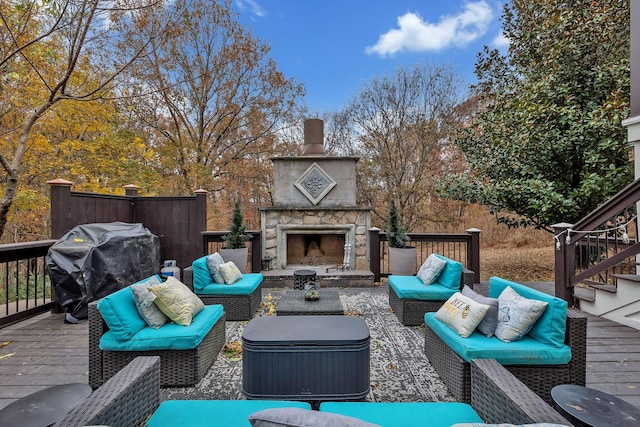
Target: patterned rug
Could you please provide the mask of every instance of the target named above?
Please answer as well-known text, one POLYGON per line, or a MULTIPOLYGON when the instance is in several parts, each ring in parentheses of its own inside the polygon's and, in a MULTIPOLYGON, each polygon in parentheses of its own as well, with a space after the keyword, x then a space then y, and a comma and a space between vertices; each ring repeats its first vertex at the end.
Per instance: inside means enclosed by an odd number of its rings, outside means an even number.
MULTIPOLYGON (((367 400, 375 402, 386 402, 455 401, 447 389, 427 360, 423 350, 424 342, 423 327, 404 327, 390 310, 386 285, 372 288, 362 288, 340 289, 340 297, 346 315, 360 316, 369 327, 371 338, 371 353, 370 377, 371 387, 367 400)), ((227 344, 208 373, 196 387, 162 389, 161 399, 222 399, 229 400, 245 398, 241 390, 242 374, 241 336, 247 322, 228 321, 226 325, 227 344)), ((274 315, 278 300, 282 294, 283 289, 263 288, 263 300, 260 311, 257 316, 274 315)))

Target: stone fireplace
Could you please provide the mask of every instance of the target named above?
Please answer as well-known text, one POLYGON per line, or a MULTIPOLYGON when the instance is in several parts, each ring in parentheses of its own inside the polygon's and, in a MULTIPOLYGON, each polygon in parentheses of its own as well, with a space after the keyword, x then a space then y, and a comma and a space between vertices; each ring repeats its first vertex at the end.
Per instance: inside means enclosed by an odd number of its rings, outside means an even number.
POLYGON ((359 157, 335 156, 325 156, 323 144, 323 122, 318 119, 308 119, 304 125, 304 146, 302 155, 298 156, 273 158, 274 176, 273 206, 261 208, 261 216, 263 257, 270 258, 272 267, 278 269, 293 269, 303 266, 337 267, 352 270, 369 270, 368 233, 370 226, 370 208, 356 205, 356 165, 359 157))

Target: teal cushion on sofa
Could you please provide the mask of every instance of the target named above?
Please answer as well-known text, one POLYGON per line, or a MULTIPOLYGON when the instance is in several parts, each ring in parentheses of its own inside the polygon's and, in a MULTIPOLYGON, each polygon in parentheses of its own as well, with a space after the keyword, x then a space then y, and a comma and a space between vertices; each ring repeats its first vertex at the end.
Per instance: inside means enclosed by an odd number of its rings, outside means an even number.
POLYGON ((321 402, 319 410, 323 412, 331 412, 358 418, 362 420, 388 427, 424 426, 435 427, 449 427, 453 424, 465 422, 484 422, 470 405, 457 402, 321 402))
POLYGON ((495 359, 503 365, 513 365, 532 364, 536 365, 557 364, 567 364, 571 359, 571 349, 566 345, 558 347, 539 341, 528 335, 517 341, 507 343, 499 340, 496 336, 489 338, 477 331, 467 338, 460 337, 454 330, 435 318, 435 313, 425 313, 424 319, 425 324, 457 354, 469 363, 472 359, 495 359))
POLYGON ((115 351, 139 351, 162 350, 184 350, 196 348, 224 313, 224 307, 220 304, 208 305, 195 316, 189 327, 173 323, 168 323, 157 329, 146 327, 142 329, 131 338, 124 341, 115 338, 110 330, 101 337, 99 346, 102 350, 115 351))
POLYGON ((260 273, 244 273, 242 279, 230 285, 224 284, 212 283, 194 292, 198 295, 251 295, 263 280, 263 275, 260 273))
POLYGON ((446 261, 447 262, 444 268, 436 280, 435 283, 439 284, 448 288, 456 290, 460 290, 463 268, 462 264, 460 262, 450 259, 438 254, 435 255, 438 257, 446 261))
POLYGON ((199 258, 192 263, 193 281, 194 294, 203 289, 207 286, 215 283, 213 279, 207 266, 206 256, 199 258))
POLYGON ((122 341, 128 340, 148 325, 140 315, 135 304, 134 296, 130 288, 126 287, 107 296, 99 300, 97 304, 97 308, 107 325, 114 339, 122 341))
POLYGON ((310 404, 305 402, 273 400, 168 400, 161 403, 146 425, 150 427, 174 427, 178 426, 203 427, 223 426, 228 427, 250 427, 248 417, 255 412, 266 409, 291 407, 296 408, 311 409, 310 404))
POLYGON ((452 289, 441 285, 437 282, 427 286, 416 276, 410 276, 392 275, 388 277, 389 285, 393 289, 400 299, 411 299, 431 301, 445 301, 456 292, 456 289, 452 289))
POLYGON ((521 284, 494 276, 489 279, 489 296, 497 298, 508 285, 521 296, 526 298, 540 300, 548 303, 547 307, 527 334, 538 341, 544 343, 557 347, 564 346, 566 327, 567 302, 561 299, 521 284))

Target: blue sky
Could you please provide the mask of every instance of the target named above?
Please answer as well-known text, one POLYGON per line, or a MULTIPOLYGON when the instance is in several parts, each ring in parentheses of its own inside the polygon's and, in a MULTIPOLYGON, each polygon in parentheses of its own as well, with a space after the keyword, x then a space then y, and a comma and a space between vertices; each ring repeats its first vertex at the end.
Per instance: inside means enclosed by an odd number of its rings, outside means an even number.
POLYGON ((500 20, 502 0, 325 0, 233 0, 242 24, 250 27, 253 33, 270 45, 272 56, 286 76, 304 84, 307 91, 307 103, 311 113, 341 110, 370 77, 394 73, 399 65, 410 66, 416 63, 445 63, 453 65, 460 78, 467 83, 475 81, 474 70, 477 55, 484 45, 505 48, 507 44, 502 36, 500 20))

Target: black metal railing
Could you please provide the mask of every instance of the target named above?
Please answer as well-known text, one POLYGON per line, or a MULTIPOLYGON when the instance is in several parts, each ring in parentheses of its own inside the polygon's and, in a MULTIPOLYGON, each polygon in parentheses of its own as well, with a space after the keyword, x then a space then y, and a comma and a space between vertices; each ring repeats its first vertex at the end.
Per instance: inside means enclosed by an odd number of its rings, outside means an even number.
POLYGON ((42 241, 0 245, 0 327, 14 323, 55 308, 56 304, 53 299, 52 290, 45 262, 45 257, 49 248, 56 240, 47 240, 42 241))
MULTIPOLYGON (((421 265, 431 253, 436 253, 462 263, 464 267, 474 272, 474 283, 480 283, 480 229, 470 229, 465 233, 409 233, 410 240, 408 244, 417 248, 417 266, 421 265)), ((389 276, 388 253, 388 242, 387 233, 382 232, 375 227, 369 231, 370 257, 370 267, 375 277, 374 281, 380 281, 380 278, 389 276)))

